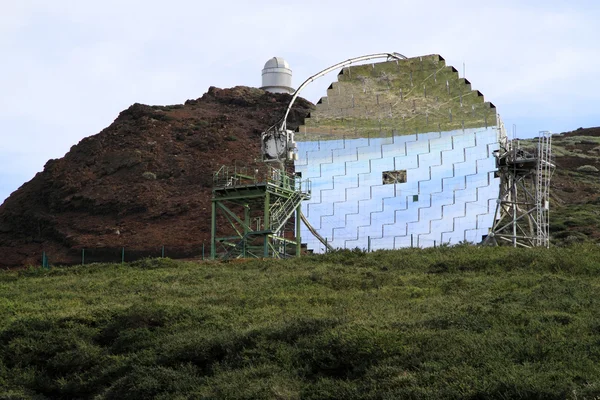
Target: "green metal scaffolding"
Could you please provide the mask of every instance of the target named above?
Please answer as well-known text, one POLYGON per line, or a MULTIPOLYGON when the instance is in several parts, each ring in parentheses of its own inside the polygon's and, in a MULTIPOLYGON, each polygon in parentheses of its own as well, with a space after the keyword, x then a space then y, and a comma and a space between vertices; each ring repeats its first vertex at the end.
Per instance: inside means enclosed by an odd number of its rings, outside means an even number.
POLYGON ((291 256, 299 256, 301 252, 301 236, 300 232, 301 214, 301 202, 310 198, 310 182, 284 170, 265 165, 255 167, 224 166, 214 174, 213 185, 211 229, 211 258, 231 259, 236 258, 285 258, 291 256))

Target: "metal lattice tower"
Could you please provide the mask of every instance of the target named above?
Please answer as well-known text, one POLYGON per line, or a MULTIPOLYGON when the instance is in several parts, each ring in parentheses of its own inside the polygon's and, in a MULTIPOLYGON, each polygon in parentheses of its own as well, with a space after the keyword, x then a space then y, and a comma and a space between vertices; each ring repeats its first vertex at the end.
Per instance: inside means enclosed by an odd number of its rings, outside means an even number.
POLYGON ((533 151, 521 147, 519 141, 515 140, 504 143, 497 155, 498 174, 500 178, 500 193, 496 208, 495 221, 490 233, 483 242, 487 244, 504 245, 510 245, 514 247, 549 247, 549 193, 550 181, 554 168, 551 151, 551 132, 544 131, 539 134, 537 146, 533 151))

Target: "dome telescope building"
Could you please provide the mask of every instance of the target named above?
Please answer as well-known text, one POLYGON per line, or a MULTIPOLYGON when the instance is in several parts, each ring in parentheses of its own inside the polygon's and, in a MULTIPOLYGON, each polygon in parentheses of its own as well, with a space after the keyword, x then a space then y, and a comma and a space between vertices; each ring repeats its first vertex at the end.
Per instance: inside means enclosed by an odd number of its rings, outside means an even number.
POLYGON ((292 87, 292 72, 287 61, 280 57, 274 57, 267 61, 262 71, 262 84, 261 89, 274 93, 286 93, 290 94, 296 90, 292 87))

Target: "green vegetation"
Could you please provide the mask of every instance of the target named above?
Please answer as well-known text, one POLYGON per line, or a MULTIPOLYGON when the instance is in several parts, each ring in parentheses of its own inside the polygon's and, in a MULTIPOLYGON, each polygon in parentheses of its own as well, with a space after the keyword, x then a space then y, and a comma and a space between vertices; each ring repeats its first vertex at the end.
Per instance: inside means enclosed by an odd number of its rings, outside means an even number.
POLYGON ((187 398, 279 399, 520 398, 579 399, 600 397, 600 247, 583 246, 543 249, 482 248, 465 246, 373 252, 343 251, 291 260, 254 260, 226 263, 185 263, 166 259, 146 260, 124 265, 103 265, 4 272, 0 276, 0 399, 90 398, 101 399, 187 398))
POLYGON ((595 173, 599 172, 598 168, 594 167, 596 166, 588 165, 584 165, 577 168, 577 171, 582 172, 586 172, 595 173))
POLYGON ((142 174, 142 175, 145 179, 152 180, 156 180, 156 174, 155 174, 151 172, 147 171, 142 174))
POLYGON ((553 139, 553 154, 558 157, 569 156, 573 156, 591 159, 597 159, 600 154, 600 137, 586 136, 555 136, 553 139), (587 146, 587 149, 582 146, 587 146))
POLYGON ((550 209, 550 226, 552 243, 558 245, 570 244, 576 242, 600 242, 600 234, 598 230, 600 226, 600 196, 586 204, 568 204, 550 209))
MULTIPOLYGON (((552 139, 552 148, 553 160, 557 167, 551 179, 551 191, 550 220, 551 242, 555 245, 566 245, 585 242, 600 243, 600 182, 598 172, 594 170, 598 168, 599 153, 596 149, 600 143, 600 137, 582 135, 574 136, 554 135, 552 139)), ((519 146, 533 153, 537 145, 537 138, 519 141, 519 146)))

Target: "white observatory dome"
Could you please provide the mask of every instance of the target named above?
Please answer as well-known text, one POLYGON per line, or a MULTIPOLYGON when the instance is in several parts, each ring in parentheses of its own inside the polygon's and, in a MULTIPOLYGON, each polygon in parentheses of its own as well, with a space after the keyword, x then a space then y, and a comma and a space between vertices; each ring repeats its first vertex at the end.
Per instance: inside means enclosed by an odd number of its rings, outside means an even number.
POLYGON ((262 71, 262 84, 261 89, 274 93, 292 93, 296 90, 292 86, 292 72, 287 61, 280 57, 274 57, 267 61, 262 71))

